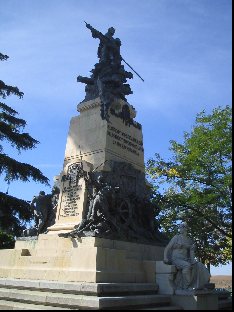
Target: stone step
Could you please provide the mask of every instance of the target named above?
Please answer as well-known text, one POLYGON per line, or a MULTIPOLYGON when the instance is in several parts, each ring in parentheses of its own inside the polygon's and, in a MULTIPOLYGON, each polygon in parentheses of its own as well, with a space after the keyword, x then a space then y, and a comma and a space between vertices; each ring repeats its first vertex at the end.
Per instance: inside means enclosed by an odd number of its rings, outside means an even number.
POLYGON ((14 301, 0 300, 0 310, 72 310, 68 308, 66 308, 56 307, 52 306, 27 303, 15 302, 14 301))
POLYGON ((12 279, 0 279, 0 288, 5 288, 12 289, 10 288, 18 289, 39 290, 51 292, 63 293, 80 294, 101 296, 102 295, 109 296, 115 294, 115 295, 126 294, 156 294, 158 290, 158 284, 132 283, 83 283, 48 281, 39 280, 37 281, 30 280, 12 279))
POLYGON ((226 299, 230 297, 231 296, 231 292, 225 289, 215 289, 216 294, 218 294, 218 298, 221 299, 226 299))
POLYGON ((101 297, 93 296, 89 296, 74 294, 70 294, 58 293, 43 291, 33 290, 0 288, 0 300, 16 301, 22 303, 30 303, 34 304, 54 306, 70 308, 76 308, 83 309, 87 308, 92 309, 109 309, 107 308, 115 309, 135 307, 143 307, 159 305, 165 306, 170 304, 170 296, 160 295, 146 295, 124 296, 101 297))
POLYGON ((218 306, 220 311, 221 310, 232 310, 232 297, 228 297, 230 298, 223 299, 219 299, 218 306))
POLYGON ((168 305, 166 306, 162 306, 150 307, 136 308, 133 310, 161 310, 159 311, 164 310, 184 310, 181 307, 177 306, 168 305))

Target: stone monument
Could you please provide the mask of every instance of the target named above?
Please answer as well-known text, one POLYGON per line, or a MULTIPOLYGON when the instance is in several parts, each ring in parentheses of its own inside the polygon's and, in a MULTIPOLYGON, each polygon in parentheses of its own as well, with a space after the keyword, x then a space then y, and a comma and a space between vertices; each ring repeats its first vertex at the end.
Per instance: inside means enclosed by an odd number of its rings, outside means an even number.
POLYGON ((120 53, 121 41, 113 37, 115 30, 112 26, 105 35, 86 23, 86 27, 90 30, 94 38, 98 38, 100 42, 98 52, 99 61, 91 71, 91 77, 78 76, 78 81, 84 83, 86 92, 85 98, 77 107, 80 116, 72 118, 65 153, 64 169, 60 176, 60 186, 61 192, 58 204, 57 216, 55 225, 49 228, 49 233, 56 232, 62 237, 78 237, 89 236, 128 241, 163 245, 163 237, 158 231, 155 219, 155 213, 149 199, 150 195, 145 180, 143 138, 141 125, 135 121, 136 111, 127 101, 125 96, 132 93, 130 86, 126 83, 128 78, 133 78, 132 72, 127 72, 121 63, 123 59, 120 53))
MULTIPOLYGON (((145 179, 142 126, 136 121, 136 109, 126 101, 126 96, 133 92, 126 80, 133 78, 133 74, 125 70, 123 62, 127 64, 120 54, 121 40, 113 37, 116 30, 112 27, 104 34, 85 23, 93 37, 99 39, 98 56, 99 60, 92 70, 90 77, 78 76, 77 81, 85 84, 85 98, 77 107, 79 115, 72 118, 66 144, 64 164, 62 172, 56 178, 59 191, 56 195, 56 209, 52 209, 56 215, 54 225, 47 221, 47 213, 41 200, 49 196, 44 194, 35 197, 32 203, 34 210, 38 211, 37 232, 42 234, 31 239, 29 237, 18 239, 14 250, 2 251, 5 255, 0 261, 0 277, 36 279, 78 282, 154 282, 154 261, 163 259, 163 253, 166 242, 164 236, 158 231, 158 227, 155 217, 155 209, 150 201, 150 188, 145 179)), ((49 206, 53 207, 50 201, 49 206)))
POLYGON ((12 298, 13 301, 40 302, 59 307, 102 308, 133 306, 148 304, 169 304, 170 297, 157 294, 157 286, 155 276, 158 266, 163 260, 165 247, 168 242, 158 229, 158 225, 155 219, 156 211, 150 200, 151 192, 145 176, 142 127, 136 120, 136 110, 125 97, 133 92, 126 80, 133 78, 133 74, 125 70, 123 62, 142 79, 123 58, 120 53, 121 41, 114 37, 115 29, 111 26, 105 35, 86 23, 86 27, 91 31, 92 37, 99 40, 98 55, 99 61, 91 71, 91 77, 78 76, 77 81, 85 84, 85 98, 77 107, 79 115, 72 118, 67 139, 63 169, 56 179, 57 190, 49 197, 42 193, 33 200, 32 205, 38 218, 36 231, 39 236, 18 238, 14 250, 0 250, 0 298, 12 298), (118 294, 128 293, 128 298, 118 297, 112 298, 114 292, 118 294), (51 198, 47 206, 51 213, 45 210, 45 198, 51 198), (129 295, 129 293, 142 294, 139 298, 129 295), (3 287, 10 287, 11 291, 4 291, 3 287), (72 292, 69 298, 65 295, 69 290, 72 292), (41 289, 48 292, 42 294, 37 291, 41 289), (34 289, 37 293, 29 294, 34 289), (101 297, 102 293, 108 297, 101 297), (27 289, 26 293, 21 289, 27 289))

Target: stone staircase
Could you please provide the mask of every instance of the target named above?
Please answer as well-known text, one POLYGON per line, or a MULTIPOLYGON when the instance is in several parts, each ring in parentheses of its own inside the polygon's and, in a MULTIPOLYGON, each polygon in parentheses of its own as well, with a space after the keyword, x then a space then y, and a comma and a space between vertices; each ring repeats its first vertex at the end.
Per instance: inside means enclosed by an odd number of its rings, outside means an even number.
POLYGON ((157 294, 158 288, 157 284, 127 283, 82 283, 43 281, 8 279, 0 279, 0 310, 84 310, 88 309, 99 310, 104 309, 153 310, 181 310, 180 307, 171 305, 170 296, 157 294))
POLYGON ((232 299, 231 292, 228 291, 223 289, 222 290, 218 290, 217 288, 216 292, 218 295, 218 304, 219 310, 232 310, 232 299))

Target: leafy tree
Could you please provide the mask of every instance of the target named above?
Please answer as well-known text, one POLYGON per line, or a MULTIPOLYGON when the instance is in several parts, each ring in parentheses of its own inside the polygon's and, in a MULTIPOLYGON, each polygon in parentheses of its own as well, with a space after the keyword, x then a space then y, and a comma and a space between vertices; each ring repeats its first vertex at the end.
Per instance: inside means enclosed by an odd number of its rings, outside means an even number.
POLYGON ((147 164, 147 172, 155 186, 155 192, 154 201, 161 209, 159 216, 159 221, 163 229, 171 236, 175 234, 176 228, 176 224, 181 220, 186 221, 191 229, 191 234, 194 238, 197 246, 197 255, 201 261, 209 266, 211 264, 215 266, 228 263, 231 259, 232 215, 232 127, 231 119, 232 112, 230 106, 224 108, 218 107, 210 114, 206 114, 204 111, 197 115, 195 125, 190 133, 184 133, 184 143, 179 143, 174 140, 170 141, 170 151, 173 153, 171 159, 165 160, 157 153, 154 159, 150 159, 147 164))
MULTIPOLYGON (((0 191, 0 248, 9 247, 12 243, 13 237, 20 235, 25 227, 25 222, 29 221, 32 217, 32 212, 29 204, 27 201, 11 196, 0 191)), ((23 131, 26 125, 26 121, 18 117, 18 112, 9 106, 2 102, 0 102, 0 138, 1 142, 5 141, 11 144, 11 146, 17 149, 19 153, 23 150, 34 149, 39 142, 23 131)), ((4 149, 2 144, 0 144, 0 175, 2 175, 6 183, 16 180, 20 180, 26 182, 31 179, 38 182, 48 185, 48 179, 42 174, 40 170, 28 164, 20 162, 4 153, 4 149)), ((4 99, 9 96, 12 95, 22 98, 24 94, 18 88, 6 84, 0 80, 0 98, 4 99)), ((0 61, 8 60, 8 56, 0 53, 0 61)))
POLYGON ((10 248, 14 248, 14 245, 15 241, 13 236, 6 233, 7 232, 2 232, 0 229, 0 249, 4 249, 5 248, 9 249, 10 248))

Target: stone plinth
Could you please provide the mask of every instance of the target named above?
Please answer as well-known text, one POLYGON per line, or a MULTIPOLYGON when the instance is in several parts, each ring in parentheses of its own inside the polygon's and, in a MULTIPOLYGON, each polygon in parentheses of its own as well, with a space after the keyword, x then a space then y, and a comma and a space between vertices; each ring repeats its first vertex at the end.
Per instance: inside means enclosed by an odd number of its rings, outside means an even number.
POLYGON ((218 294, 213 291, 204 291, 200 290, 202 291, 193 291, 190 293, 188 292, 183 294, 173 295, 171 298, 172 303, 180 306, 185 310, 219 310, 218 305, 218 294))
POLYGON ((106 283, 104 282, 142 283, 155 282, 155 261, 163 258, 163 247, 131 243, 112 240, 89 237, 79 239, 61 238, 56 235, 40 235, 38 239, 32 240, 17 240, 15 250, 0 250, 0 278, 59 281, 68 282, 73 282, 106 283))
POLYGON ((65 155, 65 163, 82 159, 94 165, 94 168, 100 166, 101 169, 108 169, 108 161, 115 160, 113 161, 124 162, 132 164, 135 168, 144 172, 144 163, 143 140, 141 126, 133 120, 131 125, 123 120, 120 116, 122 107, 127 104, 131 117, 134 118, 136 114, 135 110, 126 102, 119 100, 112 104, 109 122, 100 118, 100 110, 101 102, 99 98, 96 99, 78 104, 78 109, 80 116, 72 117, 67 141, 65 155))
POLYGON ((175 274, 177 271, 175 265, 168 265, 166 264, 162 261, 157 261, 156 264, 156 282, 159 286, 159 292, 160 294, 164 294, 173 295, 175 292, 174 286, 173 282, 175 274))

